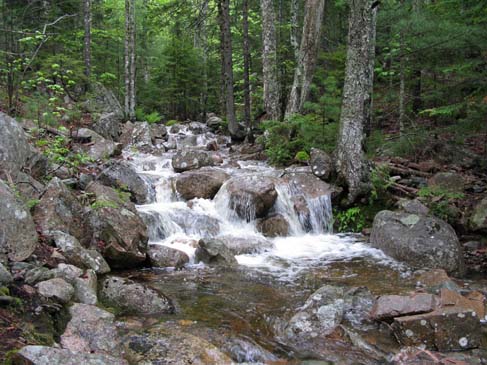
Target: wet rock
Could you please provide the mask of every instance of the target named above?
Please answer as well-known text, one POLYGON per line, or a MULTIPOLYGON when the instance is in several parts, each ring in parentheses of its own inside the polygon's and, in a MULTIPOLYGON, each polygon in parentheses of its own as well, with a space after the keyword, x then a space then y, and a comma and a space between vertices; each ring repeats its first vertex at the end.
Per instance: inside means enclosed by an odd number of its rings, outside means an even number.
POLYGON ((153 146, 153 139, 154 139, 150 125, 146 122, 134 122, 136 123, 127 124, 122 133, 121 140, 124 146, 133 145, 145 151, 150 151, 153 146))
POLYGON ((97 122, 93 126, 94 131, 95 131, 102 136, 107 139, 115 141, 119 141, 121 131, 120 124, 123 120, 122 115, 116 112, 106 112, 101 114, 97 122))
POLYGON ((10 174, 13 174, 21 170, 26 164, 26 163, 33 153, 22 127, 18 124, 16 120, 1 112, 0 113, 0 129, 2 132, 0 135, 0 170, 6 171, 10 174))
POLYGON ((457 173, 447 172, 441 172, 436 174, 428 180, 428 186, 452 193, 463 193, 465 186, 465 181, 462 175, 457 173))
POLYGON ((94 160, 104 160, 110 157, 119 155, 121 152, 121 145, 117 144, 110 140, 104 138, 97 133, 89 129, 85 128, 80 128, 72 137, 79 140, 82 139, 82 143, 73 146, 76 152, 85 152, 88 156, 94 160))
POLYGON ((384 295, 379 297, 372 311, 372 317, 378 320, 391 319, 399 316, 417 314, 431 312, 436 308, 437 301, 434 295, 423 293, 417 293, 408 296, 392 295, 384 295))
POLYGON ((152 193, 150 189, 144 181, 135 171, 129 163, 125 161, 117 161, 100 173, 98 180, 103 184, 131 193, 131 200, 137 204, 144 204, 148 202, 152 193))
POLYGON ((367 330, 372 323, 371 311, 376 301, 374 296, 367 287, 352 287, 345 291, 344 296, 344 320, 350 324, 354 328, 367 330))
POLYGON ((479 319, 475 312, 453 306, 451 307, 445 307, 429 313, 395 318, 392 326, 395 334, 398 340, 402 345, 409 346, 423 346, 429 349, 441 351, 460 351, 480 346, 482 336, 479 319))
POLYGON ((172 157, 172 165, 173 169, 177 172, 181 172, 198 169, 205 166, 213 166, 213 161, 211 155, 204 151, 192 150, 180 150, 172 157))
POLYGON ((273 243, 269 241, 258 236, 239 237, 235 236, 226 235, 224 236, 218 236, 218 240, 222 241, 226 247, 230 250, 233 255, 237 255, 258 253, 266 251, 273 247, 273 243))
POLYGON ((211 199, 215 196, 224 182, 231 178, 225 171, 215 168, 203 168, 198 170, 184 172, 177 177, 176 184, 176 191, 184 200, 190 200, 194 198, 211 199))
POLYGON ((206 264, 213 265, 233 266, 238 264, 234 256, 230 250, 226 246, 224 241, 216 239, 204 241, 202 240, 199 241, 199 246, 195 253, 195 262, 202 262, 206 264))
POLYGON ((151 328, 148 332, 136 335, 128 336, 125 341, 127 351, 130 355, 138 364, 151 365, 156 365, 161 364, 161 358, 167 364, 181 365, 232 364, 232 360, 212 344, 203 339, 187 333, 178 328, 175 329, 162 325, 151 328))
POLYGON ((203 124, 205 123, 195 122, 190 122, 188 125, 188 130, 195 134, 201 134, 205 133, 208 129, 207 125, 203 124))
POLYGON ((96 273, 92 270, 86 270, 83 276, 75 279, 74 282, 75 293, 74 297, 77 302, 90 305, 96 305, 98 300, 97 297, 97 278, 96 273))
POLYGON ((428 208, 418 200, 416 199, 411 200, 405 199, 401 199, 399 203, 400 208, 406 212, 407 213, 421 215, 427 215, 429 212, 429 208, 428 208))
POLYGON ((344 302, 343 298, 344 292, 342 288, 331 286, 323 286, 310 296, 297 314, 292 317, 286 328, 286 334, 289 339, 294 339, 298 338, 301 341, 331 334, 342 321, 344 313, 344 302))
POLYGON ((130 280, 119 277, 111 276, 102 279, 99 286, 99 298, 105 304, 119 309, 122 313, 129 314, 136 314, 147 315, 165 313, 174 313, 174 306, 169 299, 155 290, 130 280))
POLYGON ((129 365, 125 360, 102 354, 95 354, 75 352, 68 350, 42 346, 25 346, 15 354, 13 362, 14 365, 81 365, 129 365))
POLYGON ((189 258, 187 254, 179 250, 169 247, 163 245, 151 244, 148 250, 148 255, 152 266, 157 267, 168 267, 181 268, 189 262, 189 258))
POLYGON ((1 262, 0 265, 0 285, 7 285, 13 282, 13 278, 11 274, 1 262))
POLYGON ((329 179, 333 171, 334 167, 332 158, 325 152, 316 148, 312 148, 310 152, 310 164, 313 174, 319 178, 325 181, 329 179))
POLYGON ((118 335, 114 320, 115 318, 113 314, 92 305, 76 303, 69 308, 69 312, 71 317, 61 338, 61 344, 64 349, 78 352, 104 354, 118 357, 122 357, 122 350, 121 341, 118 335))
POLYGON ((33 219, 24 203, 19 200, 11 189, 0 179, 0 262, 6 262, 7 258, 12 261, 22 261, 31 256, 38 244, 38 238, 33 219))
POLYGON ((183 229, 184 233, 191 235, 196 235, 205 239, 214 237, 220 233, 220 224, 217 219, 204 214, 195 212, 195 211, 183 209, 175 209, 168 213, 171 220, 183 229))
POLYGON ((53 178, 47 188, 39 203, 34 210, 34 220, 37 225, 45 235, 49 235, 49 232, 58 230, 69 234, 75 237, 80 241, 82 245, 88 245, 91 240, 91 232, 86 213, 75 195, 57 178, 53 178))
POLYGON ((285 217, 280 214, 273 214, 269 216, 258 220, 256 226, 258 231, 259 231, 266 237, 281 237, 289 235, 289 224, 285 217))
POLYGON ((103 256, 112 268, 129 268, 137 266, 141 264, 145 261, 146 257, 148 238, 147 227, 138 214, 131 211, 123 207, 102 206, 92 211, 90 219, 94 234, 94 239, 103 256))
POLYGON ((54 300, 64 304, 70 301, 74 294, 74 289, 72 285, 68 283, 64 280, 60 278, 55 278, 45 281, 39 282, 36 286, 40 295, 46 298, 54 300))
POLYGON ((112 203, 112 205, 119 207, 124 207, 132 212, 136 212, 135 206, 130 200, 130 193, 125 193, 104 185, 97 181, 92 181, 86 186, 85 190, 89 193, 93 194, 96 198, 96 202, 107 203, 112 203))
POLYGON ((487 231, 487 197, 484 198, 474 206, 473 212, 469 220, 469 225, 473 231, 487 231))
POLYGON ((111 269, 103 257, 98 251, 94 250, 85 249, 76 238, 66 233, 59 231, 52 231, 48 234, 53 240, 57 248, 61 250, 65 258, 72 264, 83 268, 92 269, 97 273, 102 274, 108 273, 111 269))
POLYGON ((248 221, 265 216, 273 206, 277 198, 277 192, 275 188, 274 179, 270 177, 262 176, 241 176, 230 179, 225 186, 229 195, 228 202, 229 206, 239 217, 248 221))
POLYGON ((305 172, 286 172, 283 178, 283 182, 287 184, 290 190, 295 193, 292 195, 302 195, 309 199, 314 199, 322 197, 331 196, 335 191, 335 187, 331 185, 324 182, 312 174, 305 172))
POLYGON ((464 296, 455 291, 443 288, 440 293, 440 303, 441 307, 445 307, 454 306, 466 310, 470 310, 475 312, 480 319, 484 318, 486 314, 485 302, 485 298, 483 294, 477 291, 471 292, 464 296))
POLYGON ((167 128, 162 124, 150 124, 151 135, 153 140, 153 144, 155 141, 156 140, 163 140, 167 137, 168 133, 167 128))
POLYGON ((406 262, 414 268, 442 268, 448 272, 462 275, 464 271, 464 265, 462 249, 455 232, 450 225, 438 218, 398 212, 386 211, 381 211, 375 217, 370 240, 371 245, 382 250, 387 254, 398 260, 406 262))

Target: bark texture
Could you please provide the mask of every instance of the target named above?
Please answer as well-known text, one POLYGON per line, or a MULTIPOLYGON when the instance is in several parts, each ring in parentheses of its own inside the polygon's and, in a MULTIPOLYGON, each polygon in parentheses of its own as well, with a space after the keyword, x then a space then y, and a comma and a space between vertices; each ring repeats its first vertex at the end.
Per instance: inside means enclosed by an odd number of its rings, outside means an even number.
POLYGON ((349 0, 350 7, 348 44, 346 70, 339 134, 335 160, 338 177, 343 180, 348 189, 348 203, 352 203, 364 189, 365 172, 363 151, 364 127, 370 118, 371 99, 373 80, 373 61, 375 57, 375 25, 377 8, 375 0, 349 0))
POLYGON ((135 0, 126 0, 125 3, 125 113, 128 119, 134 121, 135 119, 135 101, 136 97, 135 92, 136 65, 135 56, 135 36, 136 32, 135 11, 135 0))
POLYGON ((277 51, 276 28, 276 19, 273 0, 261 0, 262 28, 263 54, 262 52, 263 74, 264 104, 264 110, 269 114, 270 118, 276 120, 280 119, 281 114, 279 104, 279 86, 277 78, 277 74, 278 70, 277 65, 277 51))
POLYGON ((86 90, 89 84, 89 80, 91 76, 91 36, 92 14, 92 9, 91 11, 92 4, 92 0, 84 0, 83 6, 84 24, 84 47, 83 52, 85 67, 85 75, 87 79, 86 84, 86 90))
POLYGON ((239 136, 239 130, 236 118, 234 99, 233 71, 232 48, 232 44, 230 22, 230 0, 218 0, 218 14, 220 30, 222 66, 222 90, 224 94, 224 100, 229 131, 232 137, 234 138, 239 136))
POLYGON ((249 35, 248 4, 248 0, 243 0, 242 7, 242 16, 243 38, 244 73, 244 120, 247 131, 247 137, 250 141, 254 138, 252 136, 251 113, 250 83, 250 52, 249 35))
POLYGON ((319 46, 320 35, 324 9, 325 0, 307 0, 305 4, 305 11, 303 29, 300 46, 297 58, 297 63, 295 71, 294 79, 286 111, 286 116, 299 113, 303 110, 304 104, 308 98, 311 84, 313 78, 319 46))

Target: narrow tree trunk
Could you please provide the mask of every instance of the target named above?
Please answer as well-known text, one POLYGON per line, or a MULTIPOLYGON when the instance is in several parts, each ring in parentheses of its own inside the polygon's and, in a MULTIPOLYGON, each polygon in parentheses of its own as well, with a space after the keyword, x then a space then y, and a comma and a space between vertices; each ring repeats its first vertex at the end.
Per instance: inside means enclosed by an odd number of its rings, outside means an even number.
POLYGON ((302 36, 294 78, 289 100, 286 111, 286 116, 301 113, 309 95, 310 87, 312 82, 319 46, 321 27, 324 9, 324 0, 307 0, 305 6, 305 12, 302 36))
POLYGON ((232 48, 232 42, 231 37, 229 0, 218 0, 218 13, 221 38, 222 74, 222 78, 225 106, 229 132, 233 138, 239 138, 239 130, 236 118, 234 99, 233 71, 232 48))
POLYGON ((84 5, 83 9, 84 15, 84 52, 85 74, 86 78, 85 91, 87 91, 89 87, 91 74, 91 34, 92 16, 92 12, 91 8, 92 4, 92 0, 84 0, 84 5))
POLYGON ((247 131, 247 138, 250 143, 253 139, 251 120, 251 109, 250 86, 250 56, 249 33, 248 8, 248 0, 243 0, 242 7, 243 46, 244 66, 244 121, 247 131))
POLYGON ((262 57, 263 71, 264 109, 270 117, 272 119, 276 120, 280 119, 279 96, 279 86, 277 78, 277 74, 278 70, 277 65, 277 52, 276 29, 275 23, 276 19, 273 2, 273 0, 261 0, 262 26, 262 32, 263 50, 262 57))
POLYGON ((208 53, 209 49, 208 44, 207 19, 208 12, 209 0, 203 0, 201 6, 200 13, 200 17, 198 29, 198 33, 196 36, 198 40, 198 45, 202 52, 203 70, 203 87, 200 96, 200 114, 201 122, 205 123, 207 119, 208 87, 208 53))
POLYGON ((364 189, 363 181, 367 178, 364 172, 364 156, 363 152, 364 128, 367 118, 370 114, 371 100, 371 85, 373 85, 373 73, 371 73, 371 57, 375 56, 372 51, 374 45, 370 43, 376 38, 374 33, 375 27, 374 22, 377 2, 373 0, 349 0, 350 8, 347 59, 339 133, 335 158, 338 177, 343 181, 348 189, 348 202, 352 204, 364 189))
POLYGON ((135 74, 136 70, 135 57, 135 0, 126 0, 125 3, 125 66, 125 113, 127 118, 133 122, 135 119, 135 74))
POLYGON ((298 32, 299 26, 299 0, 291 0, 291 22, 290 41, 295 57, 295 61, 298 62, 299 52, 298 32))
POLYGON ((405 130, 405 121, 406 117, 405 110, 406 97, 405 92, 405 68, 406 58, 404 54, 405 50, 404 43, 404 35, 401 29, 400 38, 400 73, 399 102, 399 119, 398 117, 399 125, 399 130, 401 139, 404 134, 405 130))

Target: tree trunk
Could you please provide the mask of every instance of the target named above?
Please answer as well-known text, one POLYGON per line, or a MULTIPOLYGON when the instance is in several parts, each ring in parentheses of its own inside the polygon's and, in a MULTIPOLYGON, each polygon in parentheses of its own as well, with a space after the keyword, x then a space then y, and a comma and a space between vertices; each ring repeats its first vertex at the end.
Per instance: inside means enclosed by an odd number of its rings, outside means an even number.
POLYGON ((200 114, 201 122, 206 123, 207 118, 208 90, 208 56, 209 48, 208 43, 207 20, 209 0, 203 0, 201 6, 200 12, 200 16, 198 28, 198 40, 199 46, 202 50, 203 66, 203 86, 202 91, 200 95, 200 114))
POLYGON ((264 109, 272 120, 276 120, 280 119, 281 114, 279 106, 279 86, 277 78, 277 52, 276 29, 275 25, 276 19, 273 3, 273 0, 261 0, 262 26, 262 32, 263 50, 262 57, 263 71, 264 109))
POLYGON ((86 82, 85 85, 85 92, 89 89, 91 73, 91 36, 92 14, 91 8, 92 4, 92 0, 84 0, 84 5, 83 9, 84 15, 84 51, 83 53, 84 57, 86 82))
POLYGON ((298 32, 299 26, 299 0, 291 0, 291 22, 290 41, 294 54, 295 58, 295 62, 298 62, 299 52, 298 32))
POLYGON ((370 66, 375 55, 373 42, 375 38, 375 34, 376 6, 377 2, 373 0, 349 0, 350 8, 348 43, 345 79, 338 140, 335 159, 338 178, 343 181, 348 189, 348 204, 353 203, 365 187, 364 181, 366 177, 364 165, 363 143, 364 139, 364 126, 370 113, 371 101, 371 87, 373 83, 373 74, 370 66))
POLYGON ((127 118, 133 122, 135 119, 135 75, 136 71, 135 56, 135 34, 136 30, 135 19, 135 0, 126 0, 125 3, 125 77, 125 113, 127 118))
POLYGON ((248 8, 248 0, 243 0, 242 9, 243 45, 244 67, 244 121, 247 131, 247 138, 251 143, 253 140, 252 128, 251 121, 251 109, 250 86, 250 56, 249 33, 248 8))
POLYGON ((286 111, 286 116, 301 113, 309 95, 310 87, 312 82, 319 46, 321 28, 324 9, 324 0, 307 0, 305 6, 305 11, 303 29, 301 41, 294 78, 289 100, 286 111))
POLYGON ((230 134, 233 138, 239 137, 239 130, 236 118, 234 99, 233 71, 232 48, 232 41, 231 37, 229 0, 218 0, 218 14, 220 30, 222 66, 222 81, 225 105, 228 127, 230 134))

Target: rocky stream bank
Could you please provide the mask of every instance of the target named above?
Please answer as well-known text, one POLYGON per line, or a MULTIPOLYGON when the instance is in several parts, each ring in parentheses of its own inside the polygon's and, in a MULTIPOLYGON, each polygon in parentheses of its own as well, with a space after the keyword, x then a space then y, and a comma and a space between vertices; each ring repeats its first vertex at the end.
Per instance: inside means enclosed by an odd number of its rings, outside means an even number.
MULTIPOLYGON (((268 166, 262 149, 258 145, 232 144, 229 138, 218 132, 219 118, 211 115, 207 123, 189 122, 168 127, 141 122, 120 124, 120 109, 102 110, 92 129, 82 128, 65 135, 73 150, 90 156, 90 163, 75 171, 63 162, 53 163, 34 147, 36 130, 27 123, 23 124, 0 113, 0 319, 2 360, 18 365, 125 364, 483 364, 487 362, 486 309, 487 279, 464 277, 466 270, 463 247, 451 225, 431 214, 419 201, 407 201, 396 211, 381 211, 375 218, 369 239, 358 235, 332 235, 332 201, 341 190, 327 183, 326 158, 316 153, 310 165, 278 169, 268 166)), ((471 218, 483 230, 486 223, 482 202, 471 218)))

